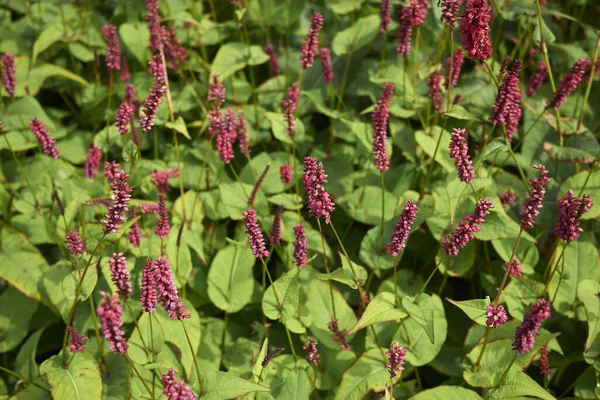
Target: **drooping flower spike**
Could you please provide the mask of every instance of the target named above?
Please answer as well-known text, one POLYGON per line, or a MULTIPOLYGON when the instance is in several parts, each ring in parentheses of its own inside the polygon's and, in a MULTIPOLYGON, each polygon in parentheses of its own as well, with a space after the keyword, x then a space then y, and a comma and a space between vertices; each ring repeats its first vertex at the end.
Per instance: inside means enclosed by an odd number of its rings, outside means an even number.
POLYGON ((387 246, 387 251, 391 253, 393 257, 397 257, 400 252, 404 250, 412 225, 417 215, 418 208, 419 207, 409 200, 405 206, 396 224, 394 232, 391 237, 391 241, 387 246))
POLYGON ((522 61, 517 59, 513 64, 509 72, 505 75, 499 88, 498 94, 496 98, 496 102, 489 120, 495 124, 505 124, 508 142, 512 142, 513 133, 517 131, 518 125, 522 115, 521 104, 521 95, 518 87, 519 81, 519 77, 522 61))
POLYGON ((159 219, 155 228, 154 232, 163 240, 169 235, 170 231, 170 227, 166 205, 165 201, 165 197, 162 193, 159 197, 159 219))
POLYGON ((121 54, 117 32, 116 27, 109 24, 102 27, 102 33, 107 43, 106 54, 106 64, 109 70, 115 71, 121 69, 121 54))
POLYGON ((466 215, 463 220, 459 221, 458 227, 454 229, 451 234, 442 239, 441 245, 445 250, 445 254, 454 256, 458 255, 460 249, 465 247, 474 237, 474 233, 480 232, 485 216, 489 214, 490 210, 493 206, 492 202, 487 199, 481 199, 477 205, 474 213, 466 215))
POLYGON ((55 144, 55 140, 51 137, 48 131, 42 122, 38 119, 34 117, 30 120, 29 128, 33 134, 34 134, 44 153, 54 158, 59 158, 59 152, 55 144))
POLYGON ((390 375, 390 378, 394 378, 397 374, 397 372, 404 370, 405 357, 407 352, 405 348, 401 346, 400 347, 398 342, 394 342, 391 347, 386 353, 389 357, 388 362, 385 366, 387 367, 390 375))
POLYGON ((551 316, 550 309, 550 302, 544 299, 541 299, 531 307, 529 311, 525 315, 522 323, 516 330, 513 343, 513 349, 518 353, 522 355, 530 352, 533 348, 535 344, 535 335, 538 333, 540 325, 551 316))
POLYGON ((109 265, 111 273, 111 279, 117 288, 117 293, 122 297, 126 299, 128 298, 132 290, 132 286, 130 280, 130 274, 127 270, 127 261, 123 254, 124 253, 113 253, 113 255, 107 262, 109 265))
POLYGON ((107 218, 101 222, 105 225, 104 232, 105 234, 112 233, 117 233, 121 224, 125 219, 123 215, 128 209, 128 203, 131 198, 131 194, 132 190, 128 184, 129 174, 125 171, 118 169, 119 165, 113 161, 113 163, 105 162, 105 176, 111 180, 110 185, 113 192, 113 202, 108 208, 108 213, 104 216, 107 218))

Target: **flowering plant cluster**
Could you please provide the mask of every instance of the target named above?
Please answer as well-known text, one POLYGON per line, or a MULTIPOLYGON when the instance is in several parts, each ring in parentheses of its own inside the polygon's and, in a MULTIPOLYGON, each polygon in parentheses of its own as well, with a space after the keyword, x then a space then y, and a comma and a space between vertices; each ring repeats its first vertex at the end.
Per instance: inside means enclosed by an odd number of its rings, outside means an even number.
POLYGON ((187 1, 153 0, 95 2, 42 0, 33 2, 5 1, 0 31, 0 399, 381 399, 599 399, 600 349, 600 150, 599 135, 600 61, 599 3, 594 1, 402 0, 187 1))

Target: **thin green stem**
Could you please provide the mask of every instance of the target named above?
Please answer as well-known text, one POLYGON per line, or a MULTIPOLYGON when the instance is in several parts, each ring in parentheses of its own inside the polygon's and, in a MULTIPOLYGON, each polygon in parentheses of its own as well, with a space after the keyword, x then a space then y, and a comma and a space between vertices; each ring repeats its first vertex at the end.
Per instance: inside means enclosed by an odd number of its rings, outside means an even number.
POLYGON ((278 307, 280 311, 283 309, 277 293, 276 287, 274 286, 274 282, 269 271, 267 266, 263 258, 260 258, 261 261, 265 272, 266 272, 268 278, 271 286, 273 289, 274 294, 278 307))
POLYGON ((496 386, 499 387, 501 387, 512 366, 516 360, 519 354, 517 352, 511 362, 506 369, 499 380, 496 386))
POLYGON ((552 280, 553 276, 556 271, 558 265, 561 261, 564 256, 565 252, 566 249, 569 243, 570 242, 564 241, 563 246, 563 248, 556 263, 553 268, 552 268, 542 294, 543 298, 548 292, 550 284, 552 280))
POLYGON ((294 361, 298 360, 297 359, 297 357, 291 335, 289 330, 285 324, 284 325, 289 343, 290 345, 290 349, 294 358, 294 361))
MULTIPOLYGON (((330 272, 327 261, 327 257, 326 252, 324 237, 321 224, 320 223, 320 219, 317 219, 317 221, 321 238, 322 245, 324 257, 325 267, 327 273, 329 274, 330 272)), ((329 282, 330 296, 332 305, 332 309, 334 317, 335 318, 337 319, 333 290, 333 284, 330 280, 329 282)))
POLYGON ((152 400, 155 400, 153 393, 150 389, 145 381, 142 377, 139 372, 135 366, 133 361, 131 359, 128 354, 125 353, 124 355, 126 359, 127 359, 133 370, 139 379, 142 383, 149 395, 152 400))
MULTIPOLYGON (((592 84, 595 76, 596 66, 596 62, 592 62, 592 64, 587 86, 578 122, 576 132, 578 135, 582 124, 586 107, 591 90, 592 84)), ((600 31, 599 31, 597 40, 596 42, 596 46, 592 60, 597 60, 600 46, 600 31)))
POLYGON ((99 325, 94 304, 93 297, 90 295, 88 299, 89 301, 91 315, 94 327, 95 334, 97 341, 98 347, 98 351, 102 365, 105 367, 107 366, 102 345, 101 337, 99 329, 99 325))
POLYGON ((420 199, 422 199, 425 192, 427 186, 431 177, 432 172, 435 165, 435 161, 439 148, 442 136, 445 131, 446 124, 448 119, 446 119, 448 118, 444 119, 444 123, 440 132, 439 135, 431 162, 429 166, 427 174, 423 185, 421 189, 420 199))
POLYGON ((22 375, 12 371, 8 369, 1 366, 0 365, 0 370, 12 375, 18 378, 23 381, 33 385, 49 393, 52 393, 49 389, 44 387, 37 383, 31 380, 30 380, 22 375))
POLYGON ((504 275, 497 294, 493 303, 494 307, 497 306, 508 277, 510 270, 510 266, 515 257, 524 229, 521 227, 518 235, 510 258, 504 275))
POLYGON ((384 172, 382 171, 380 172, 381 180, 381 186, 382 194, 381 203, 382 207, 381 218, 380 241, 380 245, 379 247, 381 252, 383 250, 384 240, 384 234, 385 212, 385 191, 384 172))
POLYGON ((181 320, 181 324, 186 337, 191 354, 192 357, 194 362, 194 366, 196 371, 196 376, 198 380, 200 391, 200 392, 201 397, 204 393, 204 385, 201 376, 200 368, 198 362, 196 355, 196 353, 193 348, 190 338, 183 320, 181 320))
POLYGON ((435 274, 441 264, 445 258, 445 253, 437 264, 436 264, 434 269, 427 279, 426 281, 421 288, 417 295, 413 301, 413 303, 416 303, 419 298, 424 292, 427 286, 435 274))
POLYGON ((488 327, 487 330, 481 350, 475 364, 473 368, 473 373, 477 372, 487 345, 492 329, 491 327, 488 327))

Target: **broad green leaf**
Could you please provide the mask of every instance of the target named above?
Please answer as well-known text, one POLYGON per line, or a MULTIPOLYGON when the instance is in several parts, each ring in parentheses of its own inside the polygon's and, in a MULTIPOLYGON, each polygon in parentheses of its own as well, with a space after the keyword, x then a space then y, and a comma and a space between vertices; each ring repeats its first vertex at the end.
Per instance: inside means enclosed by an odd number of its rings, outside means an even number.
POLYGON ((409 400, 482 400, 481 396, 474 391, 458 386, 447 386, 443 385, 432 389, 425 390, 410 398, 409 400))
POLYGON ((543 147, 544 151, 548 154, 550 158, 564 162, 573 163, 590 164, 594 162, 595 156, 594 154, 584 149, 577 148, 565 146, 559 146, 555 144, 548 142, 544 142, 543 147))
MULTIPOLYGON (((552 31, 546 24, 542 17, 541 22, 542 26, 541 33, 543 36, 544 41, 548 44, 555 42, 556 38, 552 31)), ((537 42, 541 42, 540 26, 537 18, 534 23, 535 23, 535 28, 533 34, 533 39, 537 42)))
POLYGON ((489 296, 486 296, 486 299, 477 299, 461 301, 457 301, 447 298, 445 299, 462 310, 468 317, 479 325, 486 326, 486 316, 487 308, 491 303, 489 296))
MULTIPOLYGON (((600 170, 595 169, 589 176, 589 171, 587 170, 580 172, 570 177, 560 185, 557 195, 557 200, 563 197, 569 189, 573 191, 574 196, 580 197, 580 192, 586 182, 585 188, 583 193, 590 195, 592 199, 600 199, 600 170)), ((581 219, 594 219, 600 216, 600 206, 595 205, 587 212, 581 215, 581 219)))
MULTIPOLYGON (((287 124, 282 113, 266 112, 265 111, 264 116, 270 121, 272 130, 275 138, 283 143, 292 145, 292 139, 287 133, 288 129, 287 124)), ((305 133, 305 129, 304 125, 301 120, 295 119, 296 123, 296 133, 294 139, 296 142, 304 140, 305 133)))
POLYGON ((600 293, 600 283, 589 280, 582 280, 577 287, 577 298, 584 304, 588 323, 588 335, 585 346, 585 349, 590 349, 595 341, 600 336, 600 299, 597 294, 600 293))
POLYGON ((430 136, 429 132, 420 130, 415 133, 415 140, 417 143, 429 157, 433 157, 434 153, 436 154, 435 161, 441 165, 447 172, 451 172, 455 170, 454 161, 450 157, 449 152, 450 136, 446 131, 442 131, 437 125, 432 131, 430 136), (440 140, 440 132, 442 132, 442 136, 440 140), (437 152, 435 152, 436 146, 438 147, 437 152), (438 144, 438 139, 439 141, 439 147, 438 144))
MULTIPOLYGON (((378 392, 383 390, 390 381, 389 369, 385 365, 387 361, 383 359, 380 351, 378 348, 369 350, 362 354, 360 358, 342 375, 342 379, 334 397, 336 400, 340 400, 344 399, 349 400, 360 400, 371 390, 378 392)), ((400 373, 392 380, 396 381, 400 379, 400 373)))
POLYGON ((178 287, 184 286, 187 282, 192 271, 192 261, 190 249, 187 242, 186 236, 183 236, 180 240, 179 248, 177 245, 178 237, 178 231, 173 230, 176 226, 172 225, 170 234, 167 239, 166 250, 167 258, 169 259, 174 278, 178 287))
POLYGON ((319 390, 331 390, 337 388, 344 372, 355 362, 357 357, 354 352, 346 351, 332 350, 326 347, 317 345, 317 346, 320 357, 320 362, 319 366, 323 366, 323 370, 321 370, 317 373, 316 386, 319 390))
POLYGON ((126 22, 122 24, 118 28, 120 38, 127 48, 134 56, 141 65, 146 66, 148 61, 151 57, 150 51, 147 49, 150 41, 148 25, 143 22, 129 23, 131 22, 126 22))
POLYGON ((4 226, 1 233, 2 250, 0 252, 0 278, 4 279, 24 294, 45 304, 50 306, 50 301, 41 289, 42 276, 49 270, 48 264, 37 248, 30 243, 26 237, 16 230, 8 227, 4 226), (27 268, 20 268, 17 266, 25 266, 26 264, 27 268))
POLYGON ((302 197, 296 194, 292 193, 282 193, 275 195, 268 198, 269 202, 278 206, 283 205, 285 209, 290 210, 301 210, 304 206, 302 197))
POLYGON ((486 160, 500 152, 508 151, 509 147, 502 138, 495 138, 487 144, 483 152, 475 159, 473 163, 473 167, 475 170, 486 160))
POLYGON ((353 25, 346 29, 338 32, 334 37, 331 46, 334 53, 339 56, 355 51, 367 45, 369 45, 378 34, 381 20, 378 14, 371 14, 371 15, 357 20, 353 25))
POLYGON ((15 372, 19 373, 29 379, 33 379, 39 376, 39 369, 35 359, 40 338, 47 327, 42 327, 31 335, 20 348, 15 361, 15 372))
POLYGON ((443 114, 444 117, 448 117, 460 120, 471 120, 478 121, 478 119, 463 107, 457 104, 458 105, 454 105, 450 111, 443 114))
POLYGON ((313 373, 312 369, 305 360, 300 359, 287 376, 285 383, 278 393, 277 399, 288 400, 298 399, 298 400, 310 398, 313 389, 312 387, 311 380, 313 373), (309 378, 308 372, 310 370, 311 378, 309 378))
POLYGON ((38 38, 35 42, 33 46, 32 55, 32 64, 35 65, 36 60, 39 54, 48 48, 53 44, 64 38, 64 34, 63 27, 58 24, 52 24, 44 29, 41 33, 38 38))
POLYGON ((336 14, 341 14, 341 15, 349 13, 360 8, 364 0, 326 0, 326 6, 336 14))
POLYGON ((52 400, 53 398, 50 391, 51 390, 45 377, 39 377, 31 381, 42 387, 46 388, 48 390, 43 390, 39 387, 32 385, 28 385, 25 389, 20 390, 11 397, 10 396, 10 400, 52 400))
POLYGON ((131 384, 132 370, 126 358, 113 352, 105 353, 108 373, 103 376, 103 383, 102 400, 120 400, 128 398, 131 393, 131 384))
POLYGON ((326 96, 325 98, 322 92, 318 89, 311 90, 304 90, 300 93, 305 96, 309 98, 314 105, 318 112, 327 116, 331 118, 339 118, 339 112, 332 109, 328 107, 325 103, 326 96))
MULTIPOLYGON (((350 215, 356 221, 366 224, 372 225, 381 224, 382 204, 382 194, 381 187, 371 186, 363 186, 356 189, 353 193, 349 194, 339 201, 340 204, 350 215)), ((394 216, 394 206, 398 199, 386 190, 384 196, 385 205, 384 222, 391 220, 394 216)))
POLYGON ((504 399, 522 397, 533 397, 548 400, 553 400, 556 398, 553 396, 525 373, 517 370, 511 370, 507 375, 501 387, 492 389, 489 391, 489 399, 504 399))
POLYGON ((410 317, 420 325, 426 333, 432 343, 436 341, 434 329, 434 306, 432 298, 426 294, 422 294, 417 301, 417 304, 413 303, 409 298, 402 298, 402 304, 408 313, 410 317))
POLYGON ((179 116, 175 121, 176 122, 171 123, 170 121, 165 123, 165 127, 173 129, 178 132, 185 136, 188 140, 192 139, 188 132, 185 122, 183 118, 184 117, 179 116))
POLYGON ((399 320, 407 317, 408 315, 405 311, 394 307, 394 294, 389 292, 381 292, 372 299, 361 317, 352 328, 349 332, 351 334, 369 326, 382 322, 399 320))
POLYGON ((43 362, 40 367, 40 373, 45 374, 52 388, 53 398, 57 399, 90 400, 100 400, 102 397, 102 381, 98 364, 91 353, 86 352, 82 353, 76 353, 66 369, 62 363, 62 356, 59 354, 52 357, 43 362))
MULTIPOLYGON (((18 346, 23 339, 27 336, 30 319, 38 308, 39 304, 38 302, 24 295, 11 286, 0 295, 0 331, 2 340, 0 340, 0 353, 4 353, 18 346)), ((12 266, 13 269, 18 266, 12 266)))
POLYGON ((238 71, 244 68, 248 63, 251 65, 257 65, 266 62, 269 58, 262 50, 259 46, 251 46, 250 49, 245 44, 237 42, 231 42, 222 45, 214 58, 211 69, 211 75, 218 75, 220 81, 223 81, 238 71))
POLYGON ((267 392, 271 391, 268 387, 248 381, 233 374, 221 371, 206 371, 202 373, 202 379, 205 392, 203 399, 209 399, 216 400, 237 398, 246 394, 256 392, 267 392))
MULTIPOLYGON (((135 329, 128 340, 129 347, 128 354, 132 360, 142 365, 147 363, 151 355, 147 353, 146 348, 151 348, 154 344, 154 355, 156 356, 160 354, 163 348, 165 341, 165 333, 161 323, 154 313, 148 313, 144 312, 140 316, 135 329)), ((125 308, 125 309, 129 315, 129 309, 125 308)))
MULTIPOLYGON (((78 301, 86 300, 93 292, 96 286, 98 278, 96 264, 94 263, 89 267, 81 286, 81 292, 78 301)), ((62 280, 61 285, 63 294, 67 300, 72 301, 75 299, 79 285, 80 277, 78 271, 72 271, 62 280)))
POLYGON ((239 311, 245 307, 251 300, 254 287, 253 271, 253 267, 256 261, 249 246, 228 245, 219 251, 213 259, 208 275, 208 295, 214 305, 220 309, 229 313, 234 313, 239 311))
POLYGON ((296 270, 292 269, 274 281, 274 285, 268 287, 262 299, 262 306, 263 312, 269 319, 278 320, 285 324, 288 328, 296 333, 305 333, 304 325, 308 322, 302 320, 303 312, 299 309, 298 274, 296 270), (300 310, 301 315, 297 315, 300 310))
MULTIPOLYGON (((342 267, 336 269, 330 273, 321 273, 316 275, 317 278, 325 281, 329 280, 333 280, 344 284, 354 289, 358 289, 354 278, 353 273, 348 262, 345 257, 339 254, 342 263, 342 267)), ((361 266, 353 262, 352 263, 353 267, 359 282, 362 285, 364 285, 368 275, 367 271, 361 266)))
MULTIPOLYGON (((534 271, 534 267, 539 263, 539 252, 535 243, 528 240, 527 236, 522 236, 522 240, 520 240, 515 256, 521 263, 521 265, 524 274, 532 274, 534 271)), ((512 238, 492 240, 491 242, 494 249, 505 263, 510 260, 514 246, 516 241, 516 237, 512 238)))
POLYGON ((88 82, 84 78, 69 70, 58 65, 37 61, 35 67, 31 68, 30 59, 29 57, 20 56, 15 58, 16 78, 17 85, 15 92, 15 97, 35 96, 40 90, 46 79, 53 77, 61 77, 80 84, 84 86, 88 86, 88 82))
POLYGON ((258 383, 259 377, 261 376, 261 372, 263 368, 261 364, 267 354, 268 354, 269 344, 268 338, 265 338, 258 354, 255 361, 252 369, 252 373, 255 383, 258 383))
MULTIPOLYGON (((330 320, 330 316, 334 316, 330 290, 333 290, 333 300, 335 303, 335 311, 338 322, 339 329, 349 329, 356 324, 356 317, 352 309, 341 294, 336 288, 330 289, 330 283, 316 279, 312 279, 307 294, 306 307, 311 311, 312 321, 310 328, 312 335, 319 340, 319 343, 331 349, 340 349, 339 344, 333 340, 333 336, 327 327, 330 320)), ((348 336, 347 342, 351 341, 352 337, 348 336)))
MULTIPOLYGON (((243 216, 242 214, 250 208, 248 205, 248 198, 253 188, 253 186, 239 182, 234 182, 230 183, 223 183, 219 184, 219 193, 222 201, 231 219, 236 220, 241 220, 243 216)), ((268 215, 269 211, 265 195, 260 191, 256 194, 256 199, 253 206, 259 215, 268 215)))

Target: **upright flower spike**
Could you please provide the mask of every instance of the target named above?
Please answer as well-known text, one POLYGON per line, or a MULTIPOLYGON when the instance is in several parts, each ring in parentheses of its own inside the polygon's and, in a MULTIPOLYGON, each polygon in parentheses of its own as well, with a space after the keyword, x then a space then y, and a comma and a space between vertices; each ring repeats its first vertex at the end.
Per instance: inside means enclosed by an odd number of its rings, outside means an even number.
POLYGON ((152 53, 160 50, 162 46, 163 40, 163 30, 160 24, 159 0, 146 0, 146 4, 147 12, 145 19, 147 21, 150 34, 150 42, 148 47, 152 53))
POLYGON ((248 200, 248 207, 252 207, 259 189, 263 182, 270 168, 270 163, 268 163, 263 171, 257 180, 252 190, 248 200))
POLYGON ((85 174, 88 179, 93 179, 97 175, 100 164, 102 157, 102 151, 100 147, 95 147, 92 141, 89 149, 84 168, 85 174))
POLYGON ((380 12, 381 22, 379 30, 380 33, 384 33, 389 27, 389 25, 391 21, 391 0, 382 0, 381 3, 380 8, 380 12))
POLYGON ((464 60, 464 49, 460 46, 452 55, 452 59, 448 58, 445 63, 444 67, 445 71, 445 87, 448 91, 448 87, 452 88, 456 86, 458 82, 464 60), (452 71, 450 71, 450 64, 452 61, 452 71))
POLYGON ((299 85, 295 83, 288 88, 287 95, 285 99, 281 101, 281 105, 283 108, 284 116, 287 122, 287 134, 293 138, 294 138, 296 131, 296 123, 293 116, 296 110, 297 106, 298 99, 300 92, 299 85))
POLYGON ((216 136, 216 146, 220 159, 228 165, 234 156, 233 144, 237 136, 235 129, 235 117, 232 109, 228 108, 225 113, 225 118, 221 121, 219 130, 216 136))
POLYGON ((462 16, 460 26, 460 36, 466 50, 470 58, 483 61, 492 55, 492 43, 489 35, 490 31, 491 10, 491 6, 488 6, 486 0, 467 0, 466 5, 466 9, 462 16))
POLYGON ((281 71, 277 56, 274 47, 271 43, 263 48, 263 50, 269 57, 268 63, 269 67, 271 70, 272 74, 276 76, 281 74, 281 71))
POLYGON ((154 231, 163 241, 169 234, 170 232, 170 227, 166 205, 165 201, 165 197, 162 193, 159 197, 159 219, 156 227, 154 231))
POLYGON ((170 264, 166 257, 160 257, 155 262, 156 269, 155 270, 156 287, 158 298, 161 302, 164 309, 172 320, 182 320, 187 318, 191 318, 191 314, 184 308, 184 303, 179 301, 178 291, 173 280, 170 264))
POLYGON ((318 49, 319 42, 318 41, 318 35, 323 26, 323 19, 321 15, 318 11, 313 11, 311 18, 311 26, 309 31, 304 42, 301 46, 301 68, 306 69, 312 67, 314 60, 315 55, 318 49))
POLYGON ((79 256, 85 252, 85 245, 79 235, 76 231, 72 230, 72 231, 67 232, 66 236, 67 244, 67 248, 72 255, 79 256))
POLYGON ((581 216, 592 208, 593 204, 590 195, 584 194, 582 198, 574 197, 571 189, 558 202, 558 217, 557 222, 554 228, 554 231, 558 237, 569 242, 576 240, 579 236, 583 229, 579 227, 581 216))
POLYGON ((519 78, 522 62, 521 60, 516 60, 510 70, 503 79, 499 89, 495 104, 490 117, 490 121, 495 124, 505 124, 508 142, 512 142, 513 133, 517 131, 518 125, 522 114, 521 105, 521 95, 518 88, 519 78))
POLYGON ((282 164, 280 168, 280 176, 282 183, 286 184, 291 184, 292 182, 292 170, 290 165, 286 164, 282 164))
POLYGON ((135 109, 134 103, 135 99, 135 87, 133 84, 129 83, 125 85, 125 92, 123 100, 123 103, 125 103, 131 106, 136 111, 136 115, 137 115, 137 111, 135 109))
POLYGON ((546 62, 540 62, 536 71, 534 75, 530 79, 528 87, 526 93, 528 97, 533 97, 544 81, 548 74, 548 68, 546 62))
POLYGON ((326 176, 322 163, 318 162, 316 158, 310 157, 305 157, 304 164, 304 174, 303 178, 304 190, 307 195, 309 216, 319 219, 323 216, 327 225, 330 221, 330 215, 335 209, 335 204, 330 197, 323 185, 327 183, 326 176))
POLYGON ((283 209, 283 204, 277 207, 274 213, 273 221, 270 236, 270 245, 273 246, 281 243, 281 213, 283 209))
POLYGON ((111 279, 117 288, 117 291, 120 296, 126 299, 128 298, 132 290, 130 279, 130 274, 127 270, 127 261, 123 254, 124 253, 113 253, 113 255, 107 262, 109 265, 111 273, 111 279))
POLYGON ((542 346, 540 359, 539 364, 540 362, 540 374, 543 375, 547 375, 551 374, 551 370, 549 366, 548 353, 548 344, 546 344, 542 346))
POLYGON ((399 26, 397 36, 397 52, 401 55, 409 55, 411 50, 412 28, 424 23, 426 16, 429 0, 411 0, 407 7, 403 7, 399 15, 399 26))
POLYGON ((579 59, 574 64, 566 75, 563 76, 554 93, 548 102, 548 106, 558 110, 561 105, 566 101, 568 96, 576 89, 591 66, 591 61, 586 59, 579 59))
POLYGON ((168 179, 173 178, 179 177, 180 173, 178 169, 171 168, 167 171, 153 171, 151 174, 151 181, 156 187, 159 193, 168 193, 169 189, 168 179))
POLYGON ((484 221, 485 216, 489 214, 490 210, 493 206, 492 202, 487 199, 483 199, 476 205, 475 213, 466 215, 463 220, 459 221, 457 228, 455 228, 451 234, 442 239, 441 245, 445 250, 445 255, 458 255, 460 248, 464 248, 474 237, 474 233, 479 232, 484 221))
POLYGON ((392 254, 392 257, 396 257, 405 247, 407 238, 410 234, 410 230, 418 212, 418 207, 412 201, 408 201, 405 206, 395 226, 394 234, 392 234, 390 243, 387 245, 386 250, 392 254))
POLYGON ((325 83, 331 83, 334 78, 334 73, 333 73, 331 60, 330 51, 328 48, 321 48, 320 53, 321 62, 322 66, 322 78, 325 83))
POLYGON ((388 362, 389 363, 385 365, 388 369, 390 376, 390 378, 394 378, 397 374, 397 372, 404 370, 405 357, 407 352, 398 342, 394 342, 391 347, 386 353, 389 357, 388 362))
POLYGON ((507 320, 507 314, 505 308, 501 305, 493 306, 495 305, 489 305, 487 308, 486 315, 487 319, 486 320, 486 325, 489 327, 497 328, 505 324, 507 320))
POLYGON ((161 381, 163 388, 162 394, 166 396, 167 400, 197 400, 191 389, 183 380, 179 381, 176 380, 176 374, 175 370, 171 368, 168 372, 163 373, 161 381))
POLYGON ((529 353, 535 344, 535 335, 537 334, 542 323, 550 317, 550 302, 544 299, 541 299, 530 308, 530 311, 525 314, 524 319, 520 326, 516 330, 512 348, 518 353, 522 355, 523 354, 529 353))
POLYGON ((328 330, 334 335, 333 340, 339 344, 342 350, 351 350, 351 346, 346 342, 347 330, 345 329, 341 330, 339 329, 338 320, 331 314, 330 319, 328 326, 328 330))
POLYGON ((374 140, 373 145, 373 150, 375 158, 375 166, 382 172, 389 169, 389 162, 390 158, 387 154, 387 127, 389 115, 389 102, 393 94, 395 87, 393 83, 388 82, 384 85, 384 89, 382 94, 378 101, 372 114, 372 127, 373 131, 372 136, 374 140))
POLYGON ((124 333, 120 328, 122 324, 122 307, 119 303, 119 296, 111 296, 107 293, 101 291, 100 294, 103 297, 97 309, 98 316, 104 338, 109 342, 109 349, 119 354, 126 354, 128 347, 128 345, 124 337, 124 333))
POLYGON ((120 134, 122 136, 126 135, 128 131, 128 126, 133 116, 133 111, 134 113, 133 107, 125 102, 123 102, 119 107, 116 114, 115 123, 117 130, 120 134))
POLYGON ((79 352, 83 353, 85 349, 83 348, 88 341, 88 337, 77 332, 72 326, 68 326, 68 330, 70 334, 69 349, 73 353, 79 352))
POLYGON ((450 157, 455 159, 455 165, 457 169, 459 179, 463 182, 471 184, 475 175, 470 158, 468 154, 467 136, 466 129, 461 129, 453 128, 453 132, 451 136, 451 141, 449 146, 450 150, 450 157))
POLYGON ((540 164, 533 167, 539 171, 539 178, 530 178, 529 180, 531 187, 530 196, 523 204, 523 206, 520 212, 521 220, 520 224, 523 229, 531 229, 534 225, 533 218, 539 214, 539 210, 542 206, 543 199, 546 192, 545 186, 550 180, 547 176, 549 171, 545 169, 544 165, 540 164))
POLYGON ((29 128, 36 137, 44 153, 54 158, 59 158, 59 152, 55 144, 55 140, 52 138, 42 122, 38 119, 34 117, 30 120, 29 128))
POLYGON ((273 358, 282 353, 285 349, 281 347, 278 347, 267 354, 261 363, 262 368, 266 368, 273 358))
POLYGON ((169 67, 170 68, 176 70, 179 64, 185 64, 187 60, 187 55, 184 47, 180 45, 180 42, 176 35, 175 27, 173 25, 169 25, 167 29, 163 29, 163 44, 164 54, 169 67))
POLYGON ((128 82, 131 80, 131 76, 128 63, 128 59, 126 53, 122 53, 121 62, 121 68, 119 76, 119 80, 122 82, 128 82))
MULTIPOLYGON (((128 238, 132 246, 137 247, 139 247, 141 243, 141 230, 139 225, 139 221, 136 221, 131 227, 129 232, 128 234, 128 238)), ((136 210, 133 206, 130 210, 130 214, 129 219, 132 220, 136 218, 136 210)))
POLYGON ((113 192, 113 202, 108 208, 108 213, 104 216, 107 218, 101 222, 105 225, 104 232, 105 234, 118 232, 120 225, 124 220, 124 212, 128 211, 128 203, 131 198, 131 189, 127 181, 129 179, 129 175, 125 171, 118 169, 118 164, 113 162, 112 164, 107 162, 105 165, 105 175, 111 180, 110 185, 113 192))
POLYGON ((517 199, 517 198, 516 194, 509 189, 505 192, 499 196, 502 205, 505 206, 509 205, 517 199))
POLYGON ((6 90, 10 97, 14 97, 16 88, 16 71, 15 67, 14 58, 10 53, 4 53, 0 60, 2 64, 2 84, 5 90, 6 90))
POLYGON ((142 308, 142 312, 155 312, 158 302, 158 298, 156 288, 156 284, 158 272, 156 263, 148 258, 142 271, 141 290, 141 295, 140 299, 142 308))
POLYGON ((441 0, 441 21, 444 21, 447 26, 453 31, 457 16, 458 10, 460 5, 463 1, 455 0, 441 0))
POLYGON ((109 24, 102 27, 102 33, 107 43, 106 54, 106 62, 107 68, 113 71, 121 69, 121 54, 117 32, 116 27, 109 24))
POLYGON ((154 85, 150 90, 148 97, 145 100, 143 106, 143 115, 140 120, 140 125, 145 133, 146 132, 150 131, 154 125, 157 112, 160 105, 166 92, 166 77, 164 67, 160 55, 155 55, 151 61, 149 62, 150 72, 154 80, 154 85))
POLYGON ((258 225, 257 216, 256 210, 251 209, 243 213, 243 217, 242 220, 245 225, 245 231, 249 236, 248 240, 253 253, 254 257, 259 258, 264 258, 269 256, 269 251, 266 249, 263 236, 258 225))
POLYGON ((429 90, 428 95, 432 102, 434 111, 437 115, 441 113, 442 105, 443 98, 441 90, 441 85, 442 77, 440 73, 436 69, 430 76, 428 80, 428 84, 429 90))
POLYGON ((307 344, 302 348, 307 352, 306 359, 310 362, 315 366, 318 366, 320 362, 320 357, 318 353, 317 344, 318 346, 318 341, 312 337, 308 337, 307 344))
POLYGON ((307 251, 308 247, 307 240, 303 224, 299 224, 294 227, 295 242, 294 245, 294 264, 300 268, 304 268, 306 266, 307 258, 307 251))
POLYGON ((237 136, 238 144, 241 154, 248 158, 250 157, 251 151, 248 140, 248 134, 247 123, 245 118, 242 114, 238 114, 235 120, 235 128, 237 136))
POLYGON ((508 274, 513 277, 523 276, 522 275, 522 273, 521 264, 518 259, 514 258, 510 263, 503 263, 503 267, 509 269, 509 270, 508 274))

